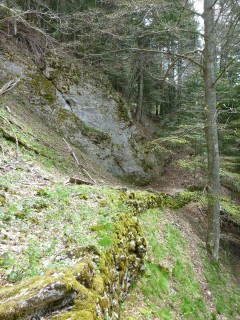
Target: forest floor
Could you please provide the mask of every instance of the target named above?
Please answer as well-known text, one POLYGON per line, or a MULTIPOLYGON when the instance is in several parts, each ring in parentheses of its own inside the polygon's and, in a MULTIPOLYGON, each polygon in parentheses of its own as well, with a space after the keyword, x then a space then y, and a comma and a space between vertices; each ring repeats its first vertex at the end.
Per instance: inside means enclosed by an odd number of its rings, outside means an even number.
MULTIPOLYGON (((207 217, 206 206, 198 202, 192 202, 182 208, 175 210, 164 209, 146 212, 142 217, 141 222, 148 244, 148 258, 144 275, 134 283, 129 295, 123 304, 122 319, 132 320, 209 319, 225 320, 230 319, 240 320, 240 293, 239 289, 240 281, 240 243, 230 241, 223 235, 229 233, 229 228, 225 226, 221 239, 220 259, 219 264, 212 263, 206 253, 205 241, 207 224, 207 217), (165 282, 162 286, 159 281, 165 282)), ((172 195, 185 190, 186 186, 197 183, 189 171, 171 163, 161 178, 150 187, 159 192, 165 192, 172 195)), ((237 232, 239 238, 239 229, 237 232)))
MULTIPOLYGON (((19 159, 15 160, 15 144, 4 137, 1 141, 0 182, 0 209, 7 208, 1 215, 0 230, 1 228, 0 243, 2 253, 0 262, 1 274, 0 285, 9 285, 26 277, 44 273, 49 266, 58 268, 75 260, 58 254, 66 250, 70 251, 77 242, 99 241, 98 237, 92 233, 86 232, 79 239, 78 234, 79 216, 74 214, 76 207, 80 205, 82 210, 81 223, 86 231, 96 219, 103 219, 102 213, 106 208, 107 195, 112 191, 107 186, 130 188, 101 170, 81 153, 75 153, 83 165, 80 170, 60 137, 53 135, 46 126, 32 117, 18 123, 16 119, 10 119, 15 122, 21 142, 19 159), (65 184, 70 175, 90 179, 89 174, 97 182, 92 190, 82 188, 81 193, 76 187, 65 184), (33 135, 25 125, 31 120, 35 130, 33 135), (100 216, 96 217, 96 210, 99 210, 100 216), (41 141, 36 137, 38 130, 41 141), (63 224, 67 227, 60 232, 63 224), (41 243, 40 247, 37 238, 41 243)), ((139 218, 148 243, 148 250, 145 270, 133 285, 122 307, 121 320, 164 320, 196 319, 240 320, 240 246, 226 237, 229 228, 224 226, 219 264, 211 263, 206 254, 205 241, 207 219, 205 204, 200 201, 193 201, 186 206, 176 210, 164 208, 146 210, 139 218)), ((169 165, 160 179, 146 189, 153 192, 163 192, 172 195, 185 190, 188 186, 197 184, 196 178, 189 170, 181 168, 176 162, 169 165)), ((8 130, 2 126, 3 137, 8 130)), ((22 111, 18 109, 19 114, 23 117, 22 111)))
MULTIPOLYGON (((133 285, 122 307, 121 319, 128 320, 146 320, 215 319, 222 320, 229 319, 240 320, 239 285, 240 259, 238 246, 231 246, 222 240, 220 264, 212 264, 206 255, 205 238, 207 218, 203 203, 192 202, 184 207, 176 210, 166 208, 146 210, 139 218, 148 243, 148 251, 146 261, 146 269, 133 285)), ((2 217, 1 225, 1 251, 6 253, 2 256, 1 262, 2 274, 1 285, 9 285, 24 278, 37 274, 41 274, 50 267, 57 268, 74 263, 74 259, 59 255, 59 252, 71 251, 79 240, 84 246, 84 241, 93 243, 99 240, 92 233, 81 231, 81 239, 76 236, 79 232, 76 226, 80 223, 84 225, 86 230, 97 221, 96 211, 98 207, 105 210, 106 195, 115 191, 106 188, 109 183, 109 179, 103 180, 91 189, 82 187, 79 194, 79 189, 66 184, 67 174, 63 176, 60 170, 45 170, 45 165, 40 164, 36 156, 26 151, 21 152, 19 161, 14 160, 15 153, 14 144, 5 142, 2 146, 2 160, 0 168, 0 175, 1 195, 6 195, 6 200, 12 203, 2 217), (75 229, 66 229, 61 232, 61 224, 68 225, 70 217, 75 229), (73 214, 77 205, 85 217, 80 221, 78 216, 73 214), (37 239, 41 240, 41 247, 37 244, 37 239), (55 212, 58 208, 59 213, 55 212)), ((184 190, 186 186, 190 184, 191 176, 188 171, 170 164, 162 178, 150 186, 152 191, 163 192, 170 194, 175 194, 184 190)), ((114 178, 111 185, 117 185, 114 178)))

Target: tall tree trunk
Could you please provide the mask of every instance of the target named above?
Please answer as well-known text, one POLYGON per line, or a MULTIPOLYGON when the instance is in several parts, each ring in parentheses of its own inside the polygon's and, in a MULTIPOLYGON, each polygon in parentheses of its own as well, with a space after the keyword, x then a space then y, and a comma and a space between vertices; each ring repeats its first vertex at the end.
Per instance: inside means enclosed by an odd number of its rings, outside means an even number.
POLYGON ((138 97, 136 113, 136 120, 139 122, 143 122, 144 115, 143 104, 143 100, 144 82, 144 54, 141 50, 143 47, 143 39, 140 37, 138 40, 138 46, 140 49, 139 55, 138 70, 138 97))
POLYGON ((216 96, 216 52, 215 33, 214 10, 214 0, 204 0, 204 15, 205 37, 204 60, 204 73, 205 95, 205 128, 207 145, 208 159, 208 218, 207 241, 207 249, 211 256, 216 260, 218 259, 220 236, 220 219, 219 215, 220 211, 220 183, 219 160, 218 133, 217 132, 217 119, 216 96))

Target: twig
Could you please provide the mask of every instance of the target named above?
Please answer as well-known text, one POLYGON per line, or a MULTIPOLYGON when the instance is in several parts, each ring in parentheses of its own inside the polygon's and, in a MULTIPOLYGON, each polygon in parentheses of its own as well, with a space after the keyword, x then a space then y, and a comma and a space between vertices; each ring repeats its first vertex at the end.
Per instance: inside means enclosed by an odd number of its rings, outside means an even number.
POLYGON ((16 146, 16 162, 18 159, 19 151, 19 147, 18 140, 17 136, 11 124, 4 116, 0 115, 0 119, 1 118, 8 124, 11 129, 11 131, 12 131, 15 138, 16 146))
POLYGON ((86 170, 83 168, 82 167, 83 170, 87 175, 94 183, 95 185, 96 183, 96 182, 87 171, 88 170, 86 170))
POLYGON ((87 170, 83 168, 75 154, 73 150, 64 137, 63 140, 67 146, 70 153, 73 158, 76 162, 79 167, 81 167, 84 172, 94 183, 95 185, 96 183, 96 182, 87 171, 87 170))
POLYGON ((80 164, 80 163, 75 154, 73 150, 66 140, 65 139, 64 137, 63 140, 67 146, 69 151, 71 155, 74 159, 79 166, 80 164))
POLYGON ((5 84, 0 90, 0 96, 4 95, 6 93, 12 89, 12 88, 16 86, 16 84, 21 80, 19 79, 15 80, 12 80, 5 84))
MULTIPOLYGON (((0 96, 2 96, 12 89, 12 88, 16 86, 16 85, 20 80, 20 78, 16 80, 12 80, 5 84, 0 90, 0 96)), ((10 122, 4 116, 0 115, 1 118, 10 126, 11 130, 12 131, 15 138, 16 144, 16 160, 18 160, 19 148, 18 143, 18 139, 14 130, 10 122)), ((9 108, 10 107, 6 107, 7 111, 11 113, 11 112, 9 108)))

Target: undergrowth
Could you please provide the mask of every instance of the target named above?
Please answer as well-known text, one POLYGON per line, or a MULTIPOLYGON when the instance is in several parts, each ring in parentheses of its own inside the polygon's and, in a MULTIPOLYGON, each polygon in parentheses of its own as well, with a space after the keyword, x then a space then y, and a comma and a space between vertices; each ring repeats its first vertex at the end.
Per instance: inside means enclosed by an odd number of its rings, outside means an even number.
POLYGON ((55 269, 67 265, 72 265, 79 256, 83 247, 94 245, 105 248, 111 245, 113 231, 112 227, 113 219, 127 207, 119 200, 118 191, 108 187, 90 186, 85 185, 79 186, 64 183, 65 178, 61 178, 52 163, 48 163, 48 170, 44 171, 41 161, 37 162, 30 152, 25 150, 21 147, 21 158, 18 162, 14 160, 14 144, 2 139, 1 144, 4 153, 1 161, 0 192, 0 281, 6 281, 15 282, 31 276, 42 274, 49 269, 55 269))
POLYGON ((146 268, 142 277, 133 285, 131 294, 123 305, 123 319, 132 320, 143 319, 156 320, 154 319, 169 320, 192 319, 200 320, 219 319, 219 315, 225 318, 220 319, 239 319, 240 313, 240 301, 239 303, 240 290, 231 273, 230 268, 227 268, 227 261, 222 261, 221 268, 219 265, 211 263, 204 250, 200 248, 195 249, 200 252, 201 258, 203 262, 203 270, 209 290, 208 294, 212 296, 212 300, 214 304, 210 310, 206 302, 206 296, 202 289, 193 264, 195 263, 193 256, 187 247, 187 242, 192 240, 185 238, 176 219, 166 218, 164 210, 154 209, 150 209, 141 215, 141 222, 148 244, 148 258, 146 264, 146 268))
POLYGON ((141 288, 144 294, 144 298, 153 315, 157 316, 161 319, 179 319, 182 317, 185 319, 203 319, 203 316, 210 316, 205 305, 199 284, 194 273, 190 258, 187 253, 184 241, 180 231, 170 222, 164 222, 164 230, 159 229, 162 219, 164 213, 157 210, 146 211, 142 218, 145 234, 149 242, 151 255, 152 255, 151 261, 147 262, 145 275, 142 282, 141 288), (158 232, 164 232, 164 238, 160 241, 158 232))
POLYGON ((229 319, 236 320, 240 319, 240 289, 239 285, 229 272, 227 266, 229 269, 229 261, 231 261, 231 257, 228 252, 225 256, 222 253, 220 260, 220 264, 215 263, 210 261, 206 256, 204 252, 202 252, 202 258, 204 263, 205 271, 205 275, 209 285, 209 287, 213 295, 217 313, 225 317, 225 319, 229 319))

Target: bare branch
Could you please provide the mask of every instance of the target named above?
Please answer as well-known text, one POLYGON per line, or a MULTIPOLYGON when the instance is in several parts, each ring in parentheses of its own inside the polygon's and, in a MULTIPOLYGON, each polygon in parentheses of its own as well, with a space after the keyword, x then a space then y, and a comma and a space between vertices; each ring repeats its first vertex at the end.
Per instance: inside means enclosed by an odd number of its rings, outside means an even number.
POLYGON ((0 90, 0 96, 2 96, 15 87, 16 85, 20 80, 21 79, 16 79, 18 80, 12 80, 5 84, 0 90))
POLYGON ((235 61, 237 60, 233 59, 224 67, 224 68, 217 77, 213 84, 215 86, 218 81, 223 75, 227 70, 230 65, 235 61))
POLYGON ((14 136, 16 145, 16 161, 18 160, 19 154, 19 148, 18 139, 14 129, 13 128, 13 127, 6 117, 5 117, 0 114, 0 118, 1 118, 7 123, 11 130, 14 136))
POLYGON ((200 49, 199 49, 189 52, 182 54, 169 51, 170 50, 166 51, 155 49, 148 49, 144 48, 128 47, 130 48, 126 48, 117 50, 108 51, 103 53, 97 54, 89 54, 85 56, 94 57, 101 57, 108 54, 112 54, 126 51, 130 51, 137 52, 141 51, 146 53, 159 54, 163 54, 167 56, 173 56, 187 60, 191 62, 195 65, 196 65, 202 69, 203 68, 203 64, 197 61, 192 57, 190 55, 199 53, 202 54, 202 50, 200 49))

